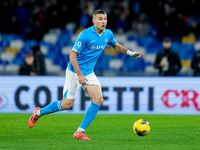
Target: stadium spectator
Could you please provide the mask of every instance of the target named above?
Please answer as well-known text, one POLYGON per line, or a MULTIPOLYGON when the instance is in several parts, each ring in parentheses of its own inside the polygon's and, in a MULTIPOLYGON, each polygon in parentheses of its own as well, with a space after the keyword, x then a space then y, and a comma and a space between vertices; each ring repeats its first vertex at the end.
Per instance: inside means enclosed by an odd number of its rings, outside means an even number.
POLYGON ((46 23, 46 19, 45 21, 46 17, 45 10, 42 6, 45 4, 41 1, 35 1, 31 6, 31 31, 27 34, 26 35, 26 39, 33 39, 40 40, 44 37, 42 36, 49 30, 45 27, 47 26, 46 23))
POLYGON ((115 24, 118 19, 118 18, 123 11, 124 13, 124 7, 123 9, 122 1, 116 1, 116 3, 112 3, 114 4, 110 6, 111 10, 108 16, 109 22, 107 27, 112 29, 116 31, 115 28, 115 24))
POLYGON ((23 28, 23 33, 26 34, 30 32, 31 30, 30 22, 29 21, 30 17, 30 13, 28 8, 25 6, 24 1, 20 0, 19 0, 16 2, 16 6, 14 10, 15 16, 18 23, 19 21, 19 25, 20 23, 22 30, 23 28))
POLYGON ((115 23, 115 27, 116 29, 115 30, 119 33, 125 33, 123 32, 127 31, 128 24, 127 19, 127 13, 121 13, 119 17, 116 21, 115 23))
MULTIPOLYGON (((182 36, 188 34, 188 32, 193 32, 196 36, 200 36, 199 27, 199 14, 198 5, 200 4, 197 0, 189 1, 185 1, 180 4, 179 2, 174 0, 156 1, 147 1, 143 0, 125 1, 104 0, 86 1, 77 0, 69 1, 61 1, 57 0, 45 1, 33 0, 35 1, 27 0, 28 1, 19 0, 15 1, 11 0, 3 0, 0 4, 0 31, 4 33, 7 32, 16 33, 22 33, 26 35, 26 38, 30 39, 35 38, 33 39, 41 40, 43 35, 51 28, 64 28, 67 22, 72 22, 81 26, 90 26, 90 24, 88 25, 84 18, 88 19, 88 14, 90 18, 94 9, 100 8, 107 12, 110 21, 108 27, 117 31, 116 27, 123 29, 124 27, 127 32, 132 29, 131 24, 133 22, 138 21, 137 17, 145 14, 148 19, 149 26, 158 26, 158 36, 161 40, 166 35, 171 37, 176 40, 177 39, 181 39, 182 36), (195 21, 191 22, 192 16, 196 16, 195 21), (124 15, 124 11, 129 11, 129 15, 124 15), (84 8, 87 7, 87 13, 85 14, 84 8), (72 11, 74 15, 69 15, 72 11), (185 7, 190 8, 185 10, 185 7), (34 33, 38 33, 38 35, 34 33)), ((140 24, 134 27, 141 27, 141 22, 140 24)))
POLYGON ((191 64, 191 67, 194 71, 194 76, 200 76, 200 50, 198 50, 193 56, 191 64))
POLYGON ((186 34, 189 35, 189 34, 193 34, 197 37, 200 36, 200 28, 199 21, 200 19, 199 18, 195 16, 196 17, 192 17, 188 19, 187 26, 188 26, 186 34))
POLYGON ((91 19, 89 15, 88 14, 88 8, 86 5, 85 7, 82 11, 82 14, 80 15, 79 22, 79 27, 82 28, 87 28, 89 24, 89 20, 91 19))
POLYGON ((44 60, 44 55, 41 53, 40 48, 39 46, 36 46, 32 47, 31 51, 34 57, 34 65, 36 72, 37 75, 46 75, 46 68, 44 60))
POLYGON ((132 25, 133 35, 141 37, 148 35, 148 34, 150 30, 150 25, 147 19, 146 13, 145 15, 144 13, 140 15, 133 21, 132 25))
MULTIPOLYGON (((3 52, 13 39, 14 38, 18 39, 19 38, 25 41, 28 39, 36 39, 39 43, 43 38, 45 33, 51 32, 53 28, 59 28, 63 37, 63 32, 67 33, 69 29, 65 29, 71 22, 75 25, 73 30, 69 31, 75 33, 75 31, 79 32, 78 28, 91 26, 92 22, 88 22, 91 18, 93 10, 100 8, 107 12, 109 22, 107 27, 116 33, 121 33, 129 37, 133 36, 135 40, 140 36, 147 36, 155 38, 158 40, 162 40, 164 36, 170 36, 174 42, 175 41, 185 43, 193 43, 199 40, 200 32, 200 14, 199 7, 200 1, 195 0, 187 1, 182 1, 180 6, 180 2, 176 0, 154 0, 150 1, 142 0, 127 0, 123 1, 119 0, 74 0, 72 1, 56 0, 3 0, 0 3, 0 32, 4 40, 0 43, 3 52), (147 26, 138 19, 145 14, 147 26), (4 33, 12 33, 8 35, 4 33), (73 11, 73 15, 69 15, 72 13, 73 11)), ((153 43, 146 47, 148 52, 157 52, 156 43, 153 43)), ((63 39, 59 44, 58 49, 60 49, 64 46, 68 46, 71 42, 63 42, 63 39)), ((28 52, 22 51, 19 52, 23 55, 28 52)), ((178 49, 174 46, 174 50, 178 49)))
POLYGON ((162 76, 176 76, 176 75, 180 70, 182 68, 180 59, 177 53, 172 50, 171 49, 171 39, 169 37, 165 37, 163 41, 163 47, 164 49, 157 54, 156 59, 154 65, 154 67, 159 69, 159 75, 162 76))
POLYGON ((21 75, 32 75, 30 76, 36 75, 34 65, 33 66, 34 59, 33 55, 30 53, 25 56, 25 61, 21 64, 18 74, 21 75))

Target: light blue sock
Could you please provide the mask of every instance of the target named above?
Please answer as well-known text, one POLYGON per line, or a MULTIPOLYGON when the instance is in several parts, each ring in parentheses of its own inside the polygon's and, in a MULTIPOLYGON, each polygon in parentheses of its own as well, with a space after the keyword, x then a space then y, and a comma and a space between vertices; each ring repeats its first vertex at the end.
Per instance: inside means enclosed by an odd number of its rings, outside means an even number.
POLYGON ((56 112, 57 111, 61 111, 62 109, 61 105, 61 101, 55 101, 45 107, 41 109, 40 110, 40 114, 43 115, 56 112))
POLYGON ((96 116, 97 112, 98 112, 101 105, 96 104, 92 102, 91 103, 88 109, 82 122, 80 126, 80 128, 84 129, 85 130, 90 124, 94 119, 96 116))

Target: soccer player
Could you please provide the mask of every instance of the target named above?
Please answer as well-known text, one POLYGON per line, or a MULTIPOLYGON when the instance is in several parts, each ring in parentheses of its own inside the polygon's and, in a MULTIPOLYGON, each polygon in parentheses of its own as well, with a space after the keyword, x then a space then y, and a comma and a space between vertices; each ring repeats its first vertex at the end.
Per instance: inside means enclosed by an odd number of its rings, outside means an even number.
POLYGON ((93 70, 96 62, 99 57, 107 45, 112 45, 113 48, 118 51, 136 58, 137 59, 141 57, 142 53, 137 52, 133 52, 118 43, 117 43, 111 30, 106 29, 107 19, 107 15, 105 11, 101 10, 96 10, 93 14, 93 18, 92 20, 94 25, 86 29, 80 33, 74 45, 70 54, 70 61, 68 64, 66 71, 66 75, 64 87, 63 92, 63 97, 62 101, 58 100, 53 102, 47 106, 41 109, 37 106, 29 120, 29 127, 32 128, 36 122, 41 116, 59 111, 66 110, 72 107, 76 97, 78 91, 81 86, 85 92, 86 92, 92 101, 89 107, 81 124, 73 135, 75 138, 83 140, 92 140, 86 136, 85 131, 86 129, 94 119, 103 101, 101 86, 93 70))

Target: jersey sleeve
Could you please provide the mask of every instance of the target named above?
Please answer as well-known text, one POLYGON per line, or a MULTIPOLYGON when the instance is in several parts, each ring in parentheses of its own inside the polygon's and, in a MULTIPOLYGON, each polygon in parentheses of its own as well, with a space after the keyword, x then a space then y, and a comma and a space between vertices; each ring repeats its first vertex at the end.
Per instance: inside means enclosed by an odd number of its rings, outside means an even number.
POLYGON ((85 32, 81 32, 78 37, 72 49, 73 49, 78 52, 80 53, 84 46, 85 46, 86 42, 86 37, 84 33, 85 32))
POLYGON ((112 32, 111 30, 110 32, 110 39, 108 43, 108 45, 116 45, 117 43, 117 41, 116 41, 112 32))

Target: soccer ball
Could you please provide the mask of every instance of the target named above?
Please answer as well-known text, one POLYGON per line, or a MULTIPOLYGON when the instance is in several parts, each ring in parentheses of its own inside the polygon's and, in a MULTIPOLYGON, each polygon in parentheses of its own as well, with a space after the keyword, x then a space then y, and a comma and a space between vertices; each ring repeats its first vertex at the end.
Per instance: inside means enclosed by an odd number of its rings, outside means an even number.
POLYGON ((138 120, 134 123, 133 128, 134 133, 140 136, 144 136, 148 134, 150 131, 150 125, 148 121, 144 119, 140 119, 138 120))

